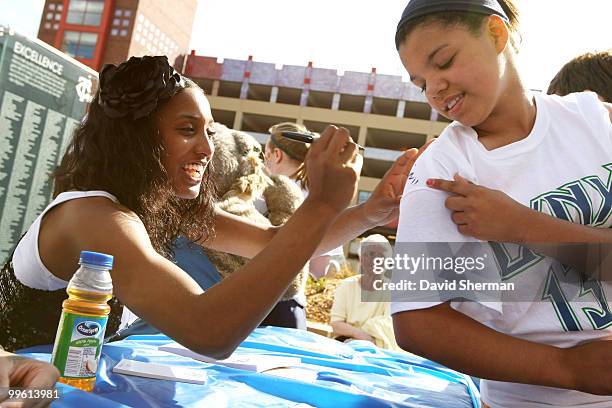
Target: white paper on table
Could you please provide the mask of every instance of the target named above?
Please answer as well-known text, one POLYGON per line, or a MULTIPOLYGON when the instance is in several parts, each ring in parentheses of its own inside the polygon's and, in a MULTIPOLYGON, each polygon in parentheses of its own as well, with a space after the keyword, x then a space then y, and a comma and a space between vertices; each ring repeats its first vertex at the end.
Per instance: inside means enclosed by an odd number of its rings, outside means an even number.
POLYGON ((301 358, 297 357, 293 357, 275 356, 259 354, 242 354, 233 355, 226 359, 219 360, 194 352, 175 342, 167 344, 158 347, 159 350, 168 352, 208 363, 222 365, 233 368, 257 372, 262 372, 276 368, 296 366, 301 364, 301 358))
POLYGON ((116 373, 151 378, 198 384, 205 384, 207 381, 207 375, 205 371, 178 366, 159 364, 126 359, 122 359, 112 370, 116 373))

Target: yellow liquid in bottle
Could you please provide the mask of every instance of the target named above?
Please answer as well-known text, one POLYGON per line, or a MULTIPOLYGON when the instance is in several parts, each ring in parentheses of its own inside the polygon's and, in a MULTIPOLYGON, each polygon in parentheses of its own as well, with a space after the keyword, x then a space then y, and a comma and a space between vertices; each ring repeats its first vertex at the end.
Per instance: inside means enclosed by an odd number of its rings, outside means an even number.
MULTIPOLYGON (((64 301, 62 305, 65 312, 87 316, 98 317, 108 316, 111 309, 107 303, 113 294, 98 293, 70 288, 67 291, 70 297, 64 301)), ((82 379, 60 377, 59 382, 75 387, 88 392, 92 391, 94 387, 96 378, 95 377, 82 379)))

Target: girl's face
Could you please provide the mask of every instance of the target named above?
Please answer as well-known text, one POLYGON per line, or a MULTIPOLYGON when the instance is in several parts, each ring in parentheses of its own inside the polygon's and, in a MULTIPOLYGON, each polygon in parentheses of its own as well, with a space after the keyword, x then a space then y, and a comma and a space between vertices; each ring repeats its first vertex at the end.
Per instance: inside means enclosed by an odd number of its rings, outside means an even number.
POLYGON ((188 88, 175 96, 157 113, 157 123, 161 136, 164 149, 161 161, 168 174, 175 191, 176 196, 186 199, 192 199, 198 196, 206 168, 214 152, 214 147, 210 139, 214 133, 211 129, 213 122, 210 106, 202 91, 196 88, 188 88))
POLYGON ((449 119, 458 121, 466 126, 476 126, 484 122, 491 114, 501 93, 501 86, 503 49, 499 44, 500 39, 490 34, 490 25, 500 23, 489 19, 480 35, 476 36, 465 27, 457 25, 447 27, 435 22, 418 26, 411 32, 400 46, 399 55, 414 84, 424 90, 428 103, 441 114, 449 119))

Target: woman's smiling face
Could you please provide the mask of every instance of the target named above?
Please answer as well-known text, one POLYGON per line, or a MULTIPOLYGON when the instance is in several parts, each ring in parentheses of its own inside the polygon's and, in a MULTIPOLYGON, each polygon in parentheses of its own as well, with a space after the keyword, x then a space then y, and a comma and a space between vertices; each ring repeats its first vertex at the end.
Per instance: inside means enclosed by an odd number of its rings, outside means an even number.
POLYGON ((493 110, 501 93, 502 84, 501 51, 494 37, 489 34, 491 25, 498 30, 502 20, 492 22, 490 18, 484 21, 482 32, 478 35, 469 31, 467 27, 457 25, 446 26, 436 22, 425 23, 414 28, 400 45, 399 54, 403 64, 410 76, 412 82, 423 90, 430 105, 444 116, 452 120, 456 120, 466 126, 476 126, 486 120, 493 110))
POLYGON ((173 186, 176 196, 186 199, 192 199, 197 197, 200 191, 200 187, 208 164, 214 152, 214 146, 209 138, 215 133, 211 130, 213 119, 209 103, 201 90, 197 88, 188 88, 174 96, 156 115, 157 125, 161 135, 163 147, 161 162, 166 170, 173 186))

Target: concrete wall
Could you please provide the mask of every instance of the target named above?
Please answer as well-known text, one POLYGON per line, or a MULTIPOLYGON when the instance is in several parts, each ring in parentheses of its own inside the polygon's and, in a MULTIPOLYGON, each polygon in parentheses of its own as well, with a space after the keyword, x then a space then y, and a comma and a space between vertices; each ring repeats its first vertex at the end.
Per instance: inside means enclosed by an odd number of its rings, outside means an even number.
POLYGON ((362 96, 371 95, 375 97, 416 102, 427 102, 419 89, 410 83, 402 81, 402 77, 374 73, 368 73, 347 71, 341 76, 336 70, 304 66, 285 65, 278 70, 274 64, 247 60, 226 59, 219 63, 216 58, 192 54, 187 56, 184 74, 192 78, 241 82, 246 78, 249 83, 263 85, 302 89, 306 88, 318 92, 338 93, 348 95, 362 96))

